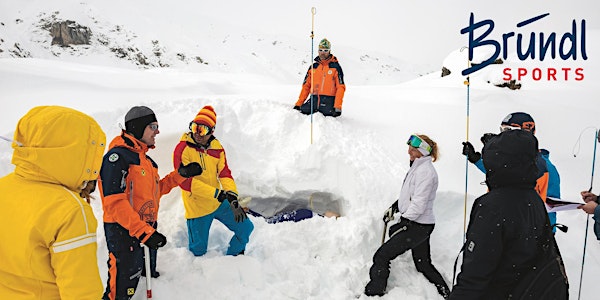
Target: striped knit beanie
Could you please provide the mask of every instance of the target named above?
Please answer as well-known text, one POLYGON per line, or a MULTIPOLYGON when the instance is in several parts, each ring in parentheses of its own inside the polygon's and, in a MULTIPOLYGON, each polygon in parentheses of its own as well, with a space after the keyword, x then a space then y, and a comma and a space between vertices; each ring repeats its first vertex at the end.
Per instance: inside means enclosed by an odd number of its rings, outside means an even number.
POLYGON ((216 114, 213 107, 208 105, 202 108, 198 113, 194 119, 193 122, 199 124, 205 125, 211 128, 214 128, 216 124, 217 118, 216 114))

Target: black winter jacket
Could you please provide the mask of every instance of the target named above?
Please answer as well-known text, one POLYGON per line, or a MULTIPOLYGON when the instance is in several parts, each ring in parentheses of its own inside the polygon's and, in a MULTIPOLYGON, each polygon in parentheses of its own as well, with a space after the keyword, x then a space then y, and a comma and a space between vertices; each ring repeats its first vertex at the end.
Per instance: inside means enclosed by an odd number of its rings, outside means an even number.
POLYGON ((506 299, 526 270, 532 263, 537 254, 538 248, 543 232, 549 225, 545 208, 542 200, 534 189, 537 172, 535 161, 537 150, 537 140, 530 133, 518 130, 503 133, 489 141, 483 150, 484 164, 487 170, 486 179, 490 191, 475 200, 472 209, 466 237, 461 270, 449 299, 506 299))

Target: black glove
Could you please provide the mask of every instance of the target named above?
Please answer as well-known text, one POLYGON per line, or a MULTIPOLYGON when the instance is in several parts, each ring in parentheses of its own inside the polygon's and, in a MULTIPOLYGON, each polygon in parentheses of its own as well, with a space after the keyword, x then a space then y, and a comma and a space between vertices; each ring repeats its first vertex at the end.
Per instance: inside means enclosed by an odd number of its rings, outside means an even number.
POLYGON ((481 141, 484 145, 484 147, 486 143, 492 138, 496 136, 497 136, 497 134, 491 133, 485 133, 480 139, 481 141))
POLYGON ((243 208, 239 205, 237 198, 236 200, 229 201, 230 203, 230 207, 234 215, 234 218, 237 223, 243 222, 247 217, 245 212, 243 208))
POLYGON ((386 222, 386 225, 389 221, 394 220, 394 214, 398 212, 399 212, 398 205, 398 201, 395 201, 384 213, 383 220, 385 224, 386 222))
POLYGON ((336 117, 341 116, 342 112, 342 110, 341 109, 335 108, 334 112, 332 114, 333 117, 336 117))
POLYGON ((230 203, 235 200, 237 201, 238 196, 237 195, 235 192, 230 191, 220 190, 218 196, 217 195, 217 200, 220 202, 222 202, 226 200, 230 202, 230 203))
MULTIPOLYGON (((162 234, 157 231, 156 231, 143 243, 148 247, 153 250, 157 250, 157 249, 166 245, 167 241, 166 237, 162 234)), ((145 234, 141 235, 145 237, 145 234)), ((140 238, 143 239, 143 237, 140 238)))
POLYGON ((478 152, 476 152, 473 146, 469 141, 461 143, 463 144, 462 154, 467 156, 468 160, 472 163, 475 163, 481 159, 481 154, 478 152))
POLYGON ((301 110, 301 107, 298 105, 296 105, 292 108, 299 111, 301 110))
POLYGON ((199 175, 201 175, 203 170, 199 163, 197 162, 193 162, 187 165, 180 164, 180 166, 178 169, 178 173, 183 177, 188 178, 193 177, 199 175))

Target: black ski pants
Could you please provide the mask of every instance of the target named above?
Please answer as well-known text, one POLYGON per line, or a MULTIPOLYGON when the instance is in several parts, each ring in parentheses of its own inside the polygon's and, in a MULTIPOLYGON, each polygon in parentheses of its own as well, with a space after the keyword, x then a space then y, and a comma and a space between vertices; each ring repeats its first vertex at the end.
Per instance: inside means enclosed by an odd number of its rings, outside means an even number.
MULTIPOLYGON (((335 111, 334 106, 335 96, 313 95, 312 98, 312 113, 321 112, 325 116, 335 116, 335 111)), ((310 99, 304 102, 300 108, 300 111, 304 114, 311 115, 311 103, 310 99)))
POLYGON ((370 281, 365 288, 365 294, 370 295, 384 295, 387 286, 387 282, 390 272, 390 262, 394 259, 408 250, 412 250, 413 261, 417 270, 425 276, 429 281, 435 285, 440 295, 447 297, 450 291, 445 281, 439 272, 432 264, 430 250, 430 236, 434 228, 434 224, 422 224, 414 222, 402 217, 399 222, 391 227, 389 233, 390 239, 379 248, 374 255, 373 260, 373 266, 369 269, 370 281))
MULTIPOLYGON (((127 300, 132 298, 136 291, 140 277, 145 268, 144 251, 138 239, 129 235, 129 231, 117 223, 104 223, 104 227, 108 251, 109 251, 108 266, 108 276, 106 289, 102 299, 105 300, 127 300)), ((156 272, 156 250, 150 250, 152 272, 156 272)), ((156 223, 152 225, 156 229, 156 223)))

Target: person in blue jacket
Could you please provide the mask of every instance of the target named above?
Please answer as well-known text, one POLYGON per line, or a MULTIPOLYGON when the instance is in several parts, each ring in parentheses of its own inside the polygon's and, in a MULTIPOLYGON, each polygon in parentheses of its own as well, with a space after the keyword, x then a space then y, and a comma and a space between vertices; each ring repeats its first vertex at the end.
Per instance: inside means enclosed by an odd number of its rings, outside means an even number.
MULTIPOLYGON (((557 198, 561 198, 560 189, 560 176, 557 169, 549 158, 549 151, 541 148, 537 158, 537 164, 539 171, 539 176, 536 185, 536 190, 542 199, 545 201, 547 197, 557 198)), ((529 131, 535 135, 535 121, 529 114, 522 112, 517 112, 507 115, 501 123, 500 132, 513 129, 520 129, 529 131)), ((463 143, 463 149, 462 153, 467 156, 468 161, 472 163, 485 174, 486 170, 483 164, 481 153, 475 151, 473 145, 467 141, 463 143)), ((555 232, 556 216, 556 212, 548 212, 550 223, 553 227, 553 232, 555 232)), ((489 139, 497 135, 492 133, 486 133, 481 138, 481 142, 485 145, 489 139)))

